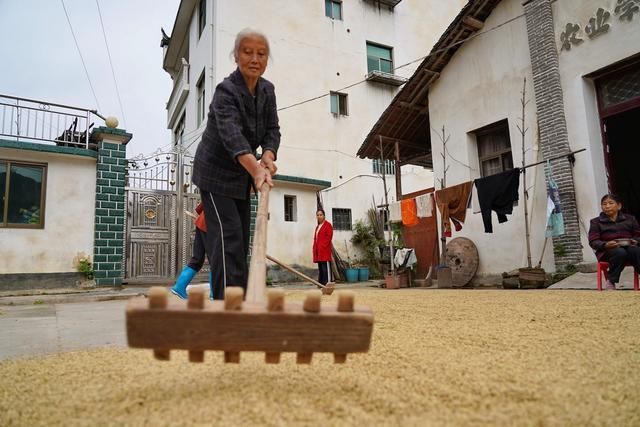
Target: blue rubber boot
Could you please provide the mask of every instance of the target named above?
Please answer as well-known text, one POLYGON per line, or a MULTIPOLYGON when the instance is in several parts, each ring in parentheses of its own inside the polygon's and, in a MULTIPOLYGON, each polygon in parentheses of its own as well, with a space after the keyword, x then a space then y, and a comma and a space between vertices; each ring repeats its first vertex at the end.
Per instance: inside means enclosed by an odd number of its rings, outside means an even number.
POLYGON ((197 272, 197 271, 186 265, 178 277, 177 281, 174 286, 170 290, 170 292, 175 295, 182 299, 187 299, 187 294, 186 289, 189 284, 197 272))

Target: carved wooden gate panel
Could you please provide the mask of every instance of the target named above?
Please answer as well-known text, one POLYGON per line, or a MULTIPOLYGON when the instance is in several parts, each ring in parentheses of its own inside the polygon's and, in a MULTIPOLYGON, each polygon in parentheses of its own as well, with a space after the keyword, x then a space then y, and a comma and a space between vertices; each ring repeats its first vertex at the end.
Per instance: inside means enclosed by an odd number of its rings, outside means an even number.
POLYGON ((153 281, 163 281, 176 275, 176 245, 177 231, 176 210, 177 194, 173 192, 151 192, 129 189, 127 193, 127 228, 125 248, 126 260, 125 278, 153 281))
MULTIPOLYGON (((165 283, 172 282, 192 256, 193 241, 195 236, 194 220, 185 211, 194 212, 200 196, 190 182, 192 158, 189 154, 175 152, 159 153, 147 158, 140 157, 129 160, 126 191, 127 209, 125 223, 124 269, 126 283, 146 282, 165 283)), ((206 261, 195 281, 208 281, 209 266, 206 261)))

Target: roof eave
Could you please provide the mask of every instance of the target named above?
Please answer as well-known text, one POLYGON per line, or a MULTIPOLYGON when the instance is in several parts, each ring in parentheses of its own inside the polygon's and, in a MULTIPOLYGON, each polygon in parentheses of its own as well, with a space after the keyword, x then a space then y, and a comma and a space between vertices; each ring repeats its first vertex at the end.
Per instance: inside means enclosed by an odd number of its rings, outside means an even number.
POLYGON ((184 42, 188 34, 191 19, 197 0, 181 0, 179 7, 170 37, 169 43, 165 51, 163 62, 163 69, 168 72, 175 71, 180 60, 179 55, 184 42))
POLYGON ((443 70, 460 47, 468 39, 468 35, 481 30, 486 19, 501 0, 469 0, 445 31, 408 81, 396 95, 372 128, 357 153, 357 157, 377 159, 390 157, 392 147, 395 143, 411 145, 418 151, 405 150, 408 156, 399 158, 401 164, 416 164, 424 166, 428 163, 432 165, 430 142, 428 99, 429 88, 438 78, 443 70), (414 127, 407 132, 405 123, 411 123, 414 127), (421 153, 423 140, 429 146, 421 153), (402 117, 402 122, 394 121, 394 117, 402 117), (413 139, 403 141, 403 136, 413 137, 413 139), (384 133, 384 128, 392 129, 384 133), (385 139, 394 143, 384 143, 385 139), (426 120, 426 125, 419 120, 426 120), (377 147, 383 145, 382 151, 377 147), (421 159, 415 163, 413 159, 421 159))

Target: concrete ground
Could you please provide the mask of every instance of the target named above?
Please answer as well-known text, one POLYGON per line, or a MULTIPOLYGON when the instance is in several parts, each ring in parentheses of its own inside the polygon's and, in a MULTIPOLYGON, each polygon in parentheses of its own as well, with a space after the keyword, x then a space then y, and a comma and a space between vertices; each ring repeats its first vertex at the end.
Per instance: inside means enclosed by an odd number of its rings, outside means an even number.
MULTIPOLYGON (((572 289, 595 290, 597 289, 597 273, 584 273, 578 272, 550 286, 548 289, 572 289)), ((628 267, 624 269, 620 279, 620 283, 617 284, 617 288, 623 290, 633 289, 633 269, 628 267)), ((603 278, 603 287, 605 286, 603 278)))
MULTIPOLYGON (((37 290, 17 292, 0 292, 0 360, 10 358, 46 354, 104 346, 126 346, 126 340, 124 323, 126 300, 137 295, 146 295, 149 287, 125 287, 121 290, 111 289, 77 290, 71 289, 49 290, 37 290)), ((556 290, 567 289, 596 290, 596 273, 577 273, 547 288, 556 290)), ((361 288, 379 288, 380 281, 373 281, 339 284, 336 289, 361 288)), ((633 289, 632 269, 626 268, 621 278, 620 289, 633 289)), ((285 285, 286 289, 314 289, 311 285, 301 283, 285 285)), ((198 283, 190 286, 208 289, 208 283, 198 283)), ((418 288, 426 290, 430 288, 418 288)))

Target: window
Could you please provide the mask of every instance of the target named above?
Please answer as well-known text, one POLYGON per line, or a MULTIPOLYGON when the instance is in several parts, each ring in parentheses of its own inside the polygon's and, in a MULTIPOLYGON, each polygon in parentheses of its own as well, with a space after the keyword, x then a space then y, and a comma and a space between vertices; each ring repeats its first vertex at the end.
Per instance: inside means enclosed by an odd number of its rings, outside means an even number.
POLYGON ((174 145, 177 146, 182 147, 183 145, 184 140, 183 140, 185 125, 186 113, 183 113, 177 125, 174 129, 173 133, 174 139, 174 145))
POLYGON ((330 95, 331 112, 335 115, 348 115, 347 102, 347 94, 335 92, 331 92, 330 95))
POLYGON ((44 228, 44 203, 46 172, 46 165, 24 163, 0 160, 0 226, 9 227, 44 228))
POLYGON ((197 124, 198 126, 203 122, 206 115, 206 110, 205 87, 205 81, 204 77, 205 75, 204 69, 198 81, 197 86, 197 124))
POLYGON ((199 2, 198 19, 199 37, 201 37, 203 31, 206 23, 206 0, 200 0, 199 2))
POLYGON ((392 175, 395 174, 395 162, 388 159, 383 161, 379 159, 373 159, 373 173, 378 174, 392 175))
POLYGON ((296 196, 286 195, 284 197, 284 218, 285 222, 297 222, 297 209, 296 196))
POLYGON ((479 161, 481 172, 482 177, 493 175, 513 168, 513 163, 508 125, 507 121, 504 120, 495 124, 486 127, 475 132, 477 140, 479 161))
POLYGON ((366 43, 367 50, 367 70, 369 73, 373 71, 381 71, 389 74, 393 73, 392 48, 379 45, 368 42, 366 43))
POLYGON ((342 20, 342 0, 325 0, 325 15, 330 18, 340 20, 342 20))
POLYGON ((332 225, 335 230, 347 230, 347 231, 352 229, 351 216, 351 209, 337 208, 332 208, 332 225))
POLYGON ((379 209, 378 212, 378 217, 382 223, 383 227, 383 231, 388 231, 389 229, 388 214, 388 210, 386 209, 379 209))

